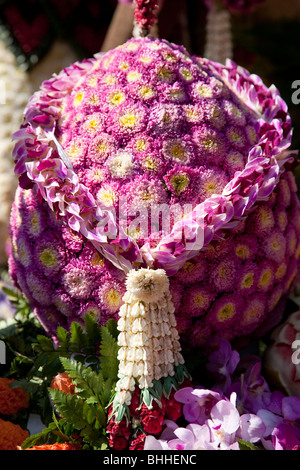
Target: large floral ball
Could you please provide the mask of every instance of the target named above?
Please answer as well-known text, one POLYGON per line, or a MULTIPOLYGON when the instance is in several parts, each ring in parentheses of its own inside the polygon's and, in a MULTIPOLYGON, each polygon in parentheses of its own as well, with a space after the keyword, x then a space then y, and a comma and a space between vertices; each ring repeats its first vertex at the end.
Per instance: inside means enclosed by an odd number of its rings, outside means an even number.
POLYGON ((127 270, 141 266, 165 269, 168 274, 182 343, 191 348, 213 345, 221 336, 230 339, 247 336, 267 322, 277 323, 285 299, 294 284, 300 251, 300 211, 294 179, 289 167, 293 159, 288 150, 291 140, 291 125, 286 106, 275 87, 267 88, 260 79, 229 61, 225 66, 189 55, 184 48, 161 40, 133 38, 118 48, 67 68, 46 82, 28 103, 22 128, 16 133, 15 159, 20 181, 12 211, 10 273, 15 283, 26 295, 46 330, 53 335, 58 324, 68 327, 73 320, 82 321, 87 312, 96 316, 101 324, 117 316, 125 289, 125 278, 127 270), (188 230, 178 238, 178 231, 183 227, 188 230), (156 209, 162 210, 155 219, 156 209))

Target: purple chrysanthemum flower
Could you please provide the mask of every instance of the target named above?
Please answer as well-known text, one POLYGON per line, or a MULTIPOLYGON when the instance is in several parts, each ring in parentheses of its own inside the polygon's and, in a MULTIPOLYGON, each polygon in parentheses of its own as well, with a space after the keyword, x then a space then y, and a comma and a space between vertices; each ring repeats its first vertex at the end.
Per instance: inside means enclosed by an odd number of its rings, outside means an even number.
POLYGON ((37 264, 46 277, 52 277, 58 274, 59 272, 64 266, 67 260, 67 255, 64 248, 63 244, 60 242, 60 238, 54 233, 50 231, 46 231, 36 242, 34 249, 34 259, 37 264))
POLYGON ((120 308, 123 303, 123 296, 125 292, 124 285, 117 281, 113 279, 107 279, 99 289, 98 294, 101 306, 104 312, 109 316, 115 317, 120 308))
POLYGON ((232 291, 235 285, 238 272, 238 264, 234 258, 227 257, 225 260, 216 263, 216 266, 214 266, 210 273, 210 277, 209 278, 215 290, 219 292, 225 292, 232 291))
POLYGON ((207 312, 211 304, 215 297, 215 292, 203 285, 199 284, 189 288, 185 289, 185 294, 183 298, 183 303, 185 311, 188 316, 194 317, 198 317, 202 315, 207 312))
POLYGON ((215 301, 207 316, 207 320, 211 325, 213 329, 217 330, 221 330, 228 327, 233 325, 237 320, 243 310, 244 305, 242 297, 238 294, 232 293, 234 294, 225 294, 220 298, 215 301))

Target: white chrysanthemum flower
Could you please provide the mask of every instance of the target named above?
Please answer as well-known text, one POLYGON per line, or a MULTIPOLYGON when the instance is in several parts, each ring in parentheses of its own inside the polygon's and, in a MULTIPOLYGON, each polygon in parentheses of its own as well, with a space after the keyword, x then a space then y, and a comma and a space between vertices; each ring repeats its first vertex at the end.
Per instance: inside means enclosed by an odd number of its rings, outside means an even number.
POLYGON ((124 178, 130 175, 132 171, 133 167, 133 159, 132 155, 128 152, 124 151, 120 151, 115 155, 108 161, 108 166, 112 177, 120 178, 124 178))

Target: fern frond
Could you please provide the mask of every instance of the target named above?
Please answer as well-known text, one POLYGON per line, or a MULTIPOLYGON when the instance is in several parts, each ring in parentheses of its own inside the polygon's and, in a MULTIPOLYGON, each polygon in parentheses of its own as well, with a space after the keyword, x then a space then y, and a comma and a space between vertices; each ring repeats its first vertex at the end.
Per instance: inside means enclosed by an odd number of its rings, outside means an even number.
POLYGON ((117 357, 118 351, 118 347, 117 340, 110 332, 106 327, 102 326, 101 329, 100 357, 100 368, 103 375, 104 379, 113 379, 117 380, 118 368, 118 361, 117 357))

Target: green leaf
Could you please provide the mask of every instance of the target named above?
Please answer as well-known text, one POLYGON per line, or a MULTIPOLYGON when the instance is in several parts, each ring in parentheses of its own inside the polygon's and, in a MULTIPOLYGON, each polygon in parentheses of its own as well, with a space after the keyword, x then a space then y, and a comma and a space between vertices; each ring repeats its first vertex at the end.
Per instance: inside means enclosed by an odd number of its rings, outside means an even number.
POLYGON ((81 397, 86 398, 96 397, 96 400, 98 397, 98 393, 103 385, 103 380, 102 375, 95 372, 89 367, 87 367, 82 363, 72 359, 62 357, 61 362, 65 370, 73 380, 77 387, 77 391, 81 397))
POLYGON ((82 348, 86 347, 87 343, 86 337, 83 330, 82 326, 78 323, 76 322, 72 322, 70 327, 70 331, 71 337, 70 339, 72 350, 76 352, 80 352, 82 348))
POLYGON ((121 422, 123 418, 126 413, 126 405, 122 405, 120 403, 117 407, 116 421, 119 422, 121 422))
POLYGON ((161 382, 162 381, 156 380, 153 381, 153 386, 159 398, 163 397, 162 396, 163 390, 163 386, 161 382))
POLYGON ((250 442, 242 439, 237 439, 237 440, 239 444, 240 450, 262 450, 261 448, 250 442))
POLYGON ((148 388, 144 388, 142 391, 143 401, 146 405, 149 408, 151 405, 152 400, 150 392, 148 388))
POLYGON ((47 444, 51 442, 56 442, 57 438, 53 433, 58 430, 57 426, 55 422, 51 422, 48 427, 44 428, 41 432, 34 435, 30 436, 23 442, 21 446, 24 450, 28 448, 30 448, 36 445, 40 445, 47 444), (52 440, 51 438, 52 435, 52 440))
POLYGON ((99 343, 101 338, 100 330, 98 324, 96 320, 92 315, 86 314, 84 318, 86 335, 87 335, 88 341, 89 346, 95 346, 95 344, 99 343))
POLYGON ((36 350, 40 352, 41 351, 45 352, 49 351, 50 352, 54 351, 54 349, 53 340, 43 335, 38 335, 37 338, 37 343, 35 346, 36 350))
POLYGON ((172 378, 169 376, 164 379, 164 381, 163 388, 165 396, 168 398, 170 395, 173 384, 172 383, 172 378))
MULTIPOLYGON (((88 443, 88 448, 92 447, 95 450, 104 450, 108 448, 108 440, 106 436, 102 434, 97 430, 90 426, 85 427, 80 433, 80 435, 83 440, 87 445, 88 443)), ((83 451, 85 448, 85 446, 83 446, 83 451)))
POLYGON ((79 430, 83 429, 87 423, 86 419, 84 415, 84 401, 76 395, 67 394, 60 390, 52 389, 48 389, 52 400, 59 415, 63 417, 69 421, 69 423, 73 424, 76 429, 79 430))
POLYGON ((57 329, 57 339, 60 346, 61 347, 63 347, 68 348, 69 344, 69 333, 67 330, 60 326, 58 326, 57 329))
POLYGON ((118 329, 116 320, 112 319, 109 319, 106 324, 105 326, 108 330, 115 340, 117 340, 119 334, 119 330, 118 329))
POLYGON ((118 365, 119 363, 117 358, 118 350, 118 346, 116 338, 111 334, 107 327, 102 326, 101 329, 100 357, 100 362, 101 362, 100 366, 104 379, 112 378, 117 380, 118 370, 118 365))

